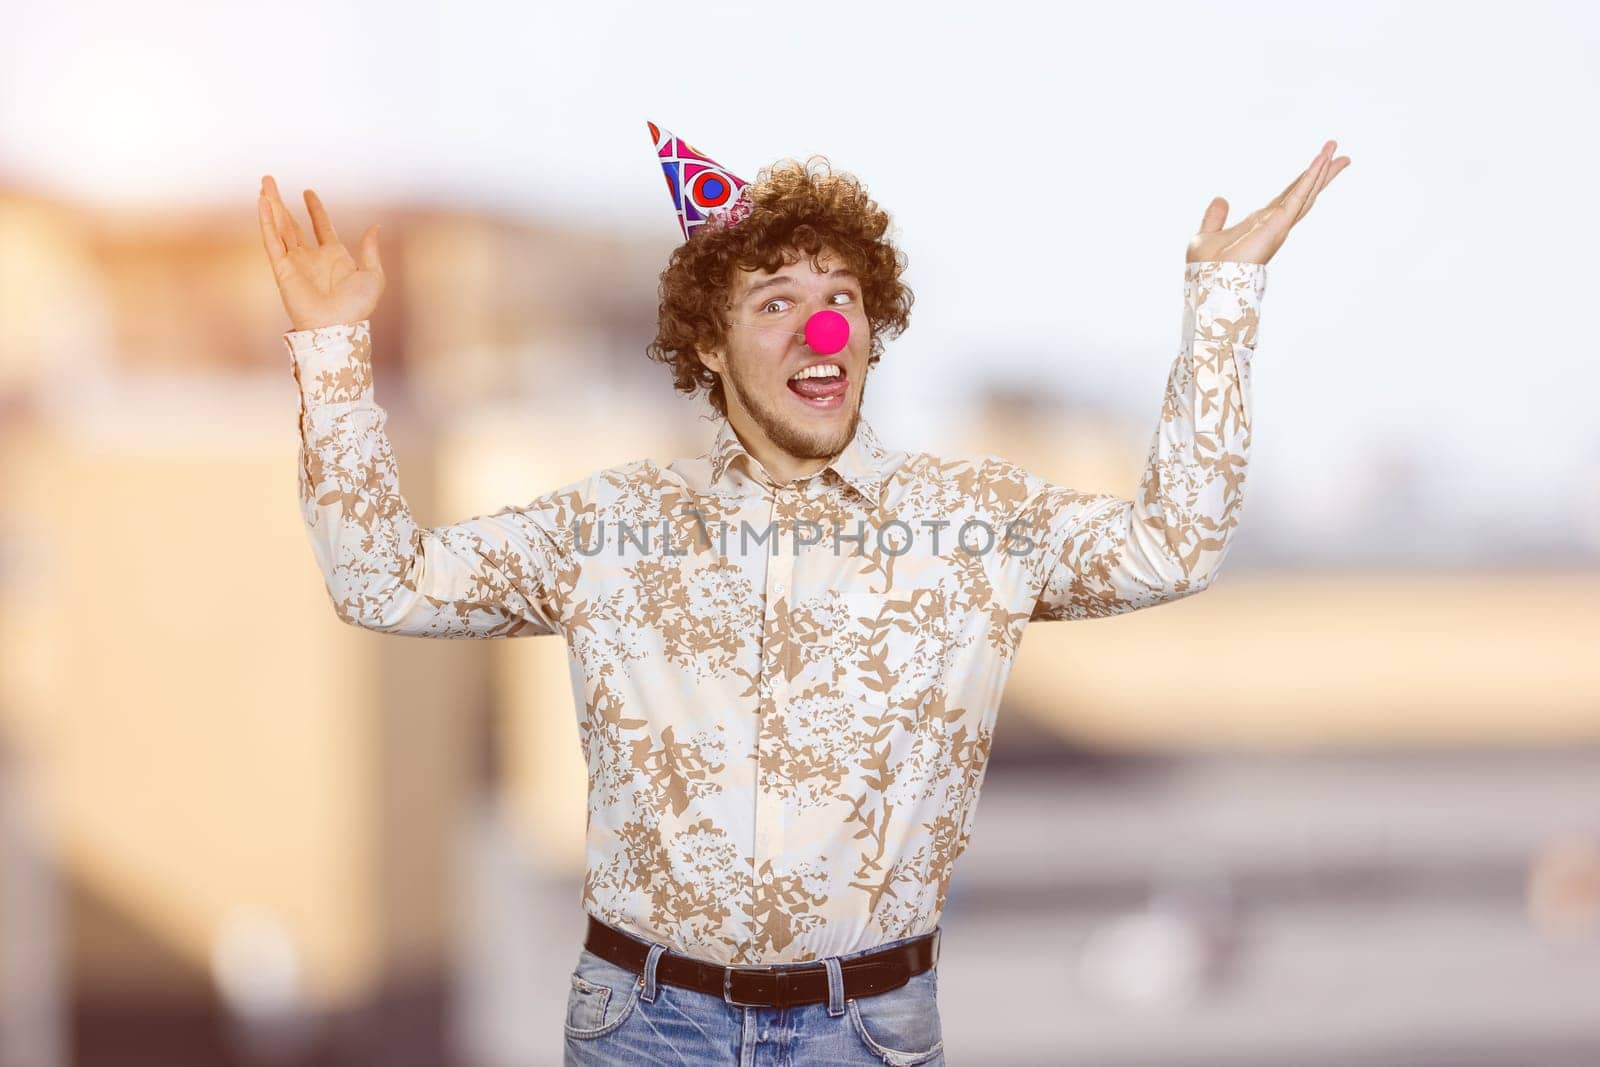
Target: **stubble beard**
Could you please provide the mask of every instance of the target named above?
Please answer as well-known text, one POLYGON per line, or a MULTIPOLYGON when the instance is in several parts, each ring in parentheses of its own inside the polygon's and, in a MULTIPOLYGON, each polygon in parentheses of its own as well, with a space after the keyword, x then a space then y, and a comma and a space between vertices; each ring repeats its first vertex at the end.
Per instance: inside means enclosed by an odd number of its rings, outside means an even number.
POLYGON ((811 460, 833 458, 845 448, 856 433, 864 397, 864 381, 861 395, 855 398, 848 423, 840 431, 824 434, 820 431, 807 429, 795 419, 785 417, 782 411, 767 406, 754 390, 746 390, 741 374, 730 366, 727 382, 747 412, 775 447, 796 458, 811 460))

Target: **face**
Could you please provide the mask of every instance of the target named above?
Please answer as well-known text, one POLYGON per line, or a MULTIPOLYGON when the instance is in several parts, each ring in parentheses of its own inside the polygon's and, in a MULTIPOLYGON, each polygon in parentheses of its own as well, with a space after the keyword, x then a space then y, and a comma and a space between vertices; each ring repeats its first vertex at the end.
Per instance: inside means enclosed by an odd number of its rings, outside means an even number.
POLYGON ((763 437, 779 450, 799 460, 828 459, 842 451, 857 430, 872 341, 859 280, 833 251, 825 247, 818 255, 815 267, 805 255, 773 271, 740 271, 731 288, 726 347, 717 352, 701 354, 705 364, 722 377, 730 421, 741 434, 763 437), (806 320, 822 309, 837 311, 850 323, 849 339, 843 350, 824 356, 813 350, 804 339, 806 320), (839 376, 814 378, 806 386, 791 380, 796 373, 819 364, 837 366, 839 376))

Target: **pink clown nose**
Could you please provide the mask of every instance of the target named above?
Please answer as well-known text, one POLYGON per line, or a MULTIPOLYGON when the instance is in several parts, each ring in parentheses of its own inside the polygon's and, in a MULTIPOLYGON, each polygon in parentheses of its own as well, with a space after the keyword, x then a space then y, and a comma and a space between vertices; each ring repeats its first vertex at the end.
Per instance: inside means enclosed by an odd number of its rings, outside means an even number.
POLYGON ((824 309, 818 311, 807 320, 804 330, 805 339, 809 347, 819 354, 833 354, 844 348, 848 341, 850 331, 849 322, 843 315, 836 311, 824 309))

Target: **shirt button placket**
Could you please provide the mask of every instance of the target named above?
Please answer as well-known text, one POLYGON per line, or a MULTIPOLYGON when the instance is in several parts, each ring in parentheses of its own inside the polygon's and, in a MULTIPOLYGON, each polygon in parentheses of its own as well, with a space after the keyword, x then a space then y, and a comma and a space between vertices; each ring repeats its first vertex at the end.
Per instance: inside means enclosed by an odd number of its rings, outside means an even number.
MULTIPOLYGON (((792 604, 792 532, 786 529, 788 504, 794 490, 788 486, 776 486, 771 493, 769 515, 770 542, 763 546, 763 551, 777 553, 768 557, 767 635, 763 647, 762 673, 766 683, 763 713, 758 724, 758 749, 755 823, 757 872, 770 863, 772 868, 782 873, 783 832, 781 798, 776 793, 762 787, 760 768, 766 756, 776 748, 783 717, 775 713, 786 696, 787 682, 778 651, 786 646, 784 635, 779 632, 779 620, 792 604)), ((769 870, 760 881, 771 885, 773 877, 769 870)))

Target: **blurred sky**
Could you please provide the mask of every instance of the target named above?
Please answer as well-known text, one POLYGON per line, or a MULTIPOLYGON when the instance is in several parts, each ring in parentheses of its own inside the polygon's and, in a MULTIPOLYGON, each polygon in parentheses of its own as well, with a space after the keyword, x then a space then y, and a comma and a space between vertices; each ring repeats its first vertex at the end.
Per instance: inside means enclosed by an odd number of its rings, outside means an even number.
POLYGON ((1179 331, 1183 248, 1213 194, 1228 197, 1234 219, 1275 195, 1331 137, 1353 160, 1271 264, 1255 371, 1254 489, 1287 521, 1316 527, 1397 469, 1414 471, 1419 514, 1549 527, 1600 515, 1600 360, 1588 311, 1595 293, 1597 10, 1592 4, 1057 4, 621 5, 298 3, 203 5, 158 2, 13 4, 0 43, 0 181, 141 212, 230 204, 252 225, 258 176, 271 171, 296 209, 302 187, 315 185, 350 242, 369 222, 339 205, 381 198, 571 216, 661 235, 663 260, 678 236, 644 123, 653 118, 745 177, 778 158, 820 152, 860 176, 897 221, 917 296, 912 329, 890 348, 866 411, 898 444, 939 449, 979 372, 1119 409, 1153 428, 1179 331))

